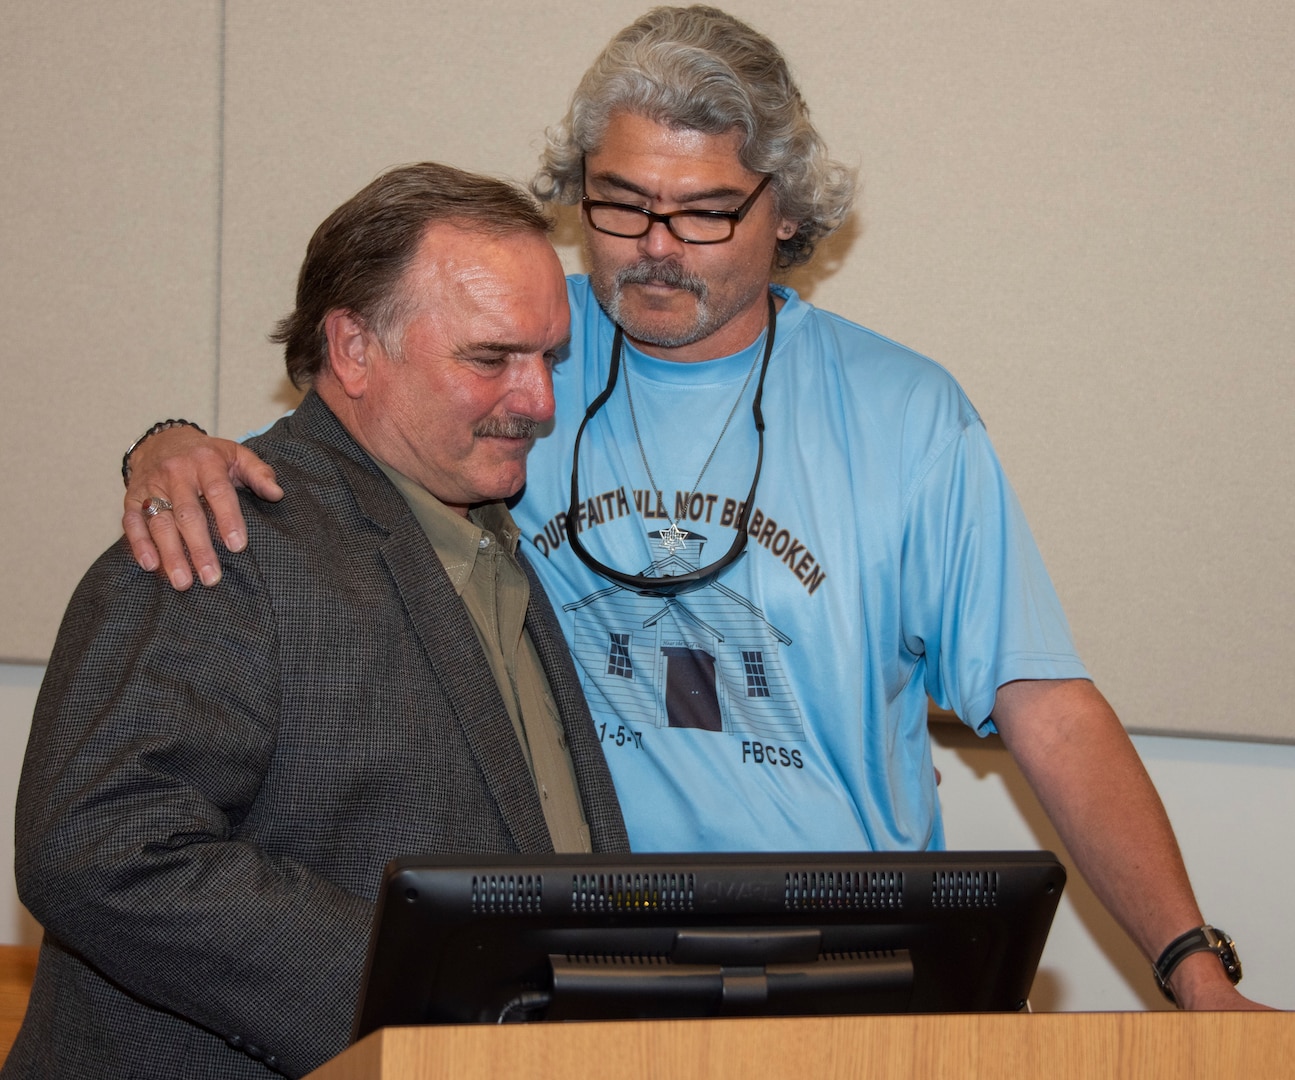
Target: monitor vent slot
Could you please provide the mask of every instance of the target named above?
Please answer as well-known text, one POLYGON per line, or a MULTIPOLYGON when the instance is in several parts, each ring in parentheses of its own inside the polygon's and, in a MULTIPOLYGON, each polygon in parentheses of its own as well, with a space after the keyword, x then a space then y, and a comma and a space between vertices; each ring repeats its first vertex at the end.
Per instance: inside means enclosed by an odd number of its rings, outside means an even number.
POLYGON ((565 957, 567 963, 575 967, 587 968, 602 967, 656 967, 671 968, 676 966, 668 955, 649 953, 607 955, 597 954, 573 954, 567 953, 565 957))
POLYGON ((542 909, 543 875, 473 875, 471 889, 471 905, 473 914, 495 914, 499 915, 538 914, 542 909))
POLYGON ((826 952, 819 955, 819 961, 834 962, 892 960, 898 957, 900 953, 893 949, 877 949, 873 950, 861 950, 826 952))
POLYGON ((995 871, 953 871, 935 873, 932 877, 932 903, 935 908, 991 908, 997 906, 998 876, 995 871))
POLYGON ((692 873, 625 873, 576 874, 572 878, 572 910, 582 912, 686 912, 694 910, 695 878, 692 873))
POLYGON ((789 910, 865 910, 899 908, 903 906, 903 873, 894 871, 846 872, 835 871, 790 872, 786 876, 785 906, 789 910))

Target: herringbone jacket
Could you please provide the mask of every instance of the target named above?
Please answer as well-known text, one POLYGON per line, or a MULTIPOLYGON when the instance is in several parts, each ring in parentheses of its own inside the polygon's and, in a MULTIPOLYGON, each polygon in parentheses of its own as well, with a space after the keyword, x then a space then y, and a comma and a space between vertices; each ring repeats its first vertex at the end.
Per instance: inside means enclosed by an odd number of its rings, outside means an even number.
MULTIPOLYGON (((217 587, 177 593, 160 577, 138 570, 121 542, 96 561, 70 602, 39 698, 19 789, 16 865, 21 898, 47 930, 27 1016, 3 1077, 243 1077, 305 1073, 344 1048, 353 1016, 373 905, 383 866, 393 856, 417 852, 551 851, 536 788, 467 614, 409 507, 321 401, 311 394, 298 411, 252 443, 275 467, 287 496, 277 505, 244 498, 250 541, 244 554, 223 553, 224 578, 217 587)), ((532 592, 526 622, 559 706, 595 850, 627 850, 627 839, 610 778, 564 641, 544 592, 528 568, 532 592)))

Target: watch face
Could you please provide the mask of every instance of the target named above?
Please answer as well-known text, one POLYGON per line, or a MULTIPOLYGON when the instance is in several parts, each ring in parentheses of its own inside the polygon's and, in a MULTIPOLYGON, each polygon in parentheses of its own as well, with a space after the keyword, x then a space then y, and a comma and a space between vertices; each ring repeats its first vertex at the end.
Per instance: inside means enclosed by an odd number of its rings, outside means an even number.
POLYGON ((1218 956, 1230 980, 1234 985, 1240 981, 1241 975, 1241 965, 1235 944, 1225 932, 1220 931, 1213 927, 1207 926, 1201 929, 1208 945, 1218 956))
POLYGON ((1219 957, 1230 980, 1234 985, 1238 983, 1242 976, 1242 969, 1235 945, 1231 939, 1224 937, 1221 941, 1217 950, 1219 957))

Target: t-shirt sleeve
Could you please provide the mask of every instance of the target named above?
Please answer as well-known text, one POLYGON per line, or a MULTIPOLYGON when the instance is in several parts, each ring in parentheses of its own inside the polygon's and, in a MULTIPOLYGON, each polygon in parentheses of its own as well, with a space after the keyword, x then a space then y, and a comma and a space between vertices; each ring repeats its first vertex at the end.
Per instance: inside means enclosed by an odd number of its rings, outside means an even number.
MULTIPOLYGON (((236 440, 241 444, 266 433, 273 427, 277 420, 269 422, 262 426, 249 431, 236 440)), ((284 419, 293 415, 296 409, 291 409, 284 412, 279 419, 284 419)))
POLYGON ((906 507, 901 570, 903 631, 907 649, 924 657, 926 691, 940 707, 951 709, 982 736, 995 730, 989 718, 998 687, 1015 680, 1089 677, 1076 652, 1065 615, 1017 499, 999 463, 982 423, 973 417, 932 454, 929 465, 915 480, 906 507))

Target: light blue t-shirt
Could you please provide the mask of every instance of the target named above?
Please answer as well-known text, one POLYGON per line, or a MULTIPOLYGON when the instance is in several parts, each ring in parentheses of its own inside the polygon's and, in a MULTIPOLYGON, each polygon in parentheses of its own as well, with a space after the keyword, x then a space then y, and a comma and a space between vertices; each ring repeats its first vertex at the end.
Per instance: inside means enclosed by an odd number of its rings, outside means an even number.
MULTIPOLYGON (((638 594, 595 575, 574 555, 564 533, 575 432, 588 404, 607 383, 613 332, 582 275, 568 279, 573 322, 570 356, 555 369, 556 422, 531 454, 528 484, 513 508, 530 559, 550 596, 574 654, 636 851, 926 849, 944 846, 927 726, 927 694, 983 733, 998 687, 1011 680, 1086 677, 1047 573, 978 416, 952 377, 938 365, 853 323, 816 309, 785 288, 763 398, 766 444, 745 554, 710 585, 674 598, 638 594)), ((709 563, 729 549, 739 508, 750 488, 759 446, 750 407, 764 338, 736 356, 690 364, 654 360, 626 346, 617 391, 585 431, 580 458, 581 541, 597 558, 621 571, 652 574, 709 563), (679 526, 689 533, 685 547, 670 552, 659 535, 695 486, 679 526), (626 381, 630 384, 641 444, 629 415, 626 381), (741 401, 722 439, 719 434, 740 392, 741 401), (662 493, 651 493, 645 459, 662 493)))

